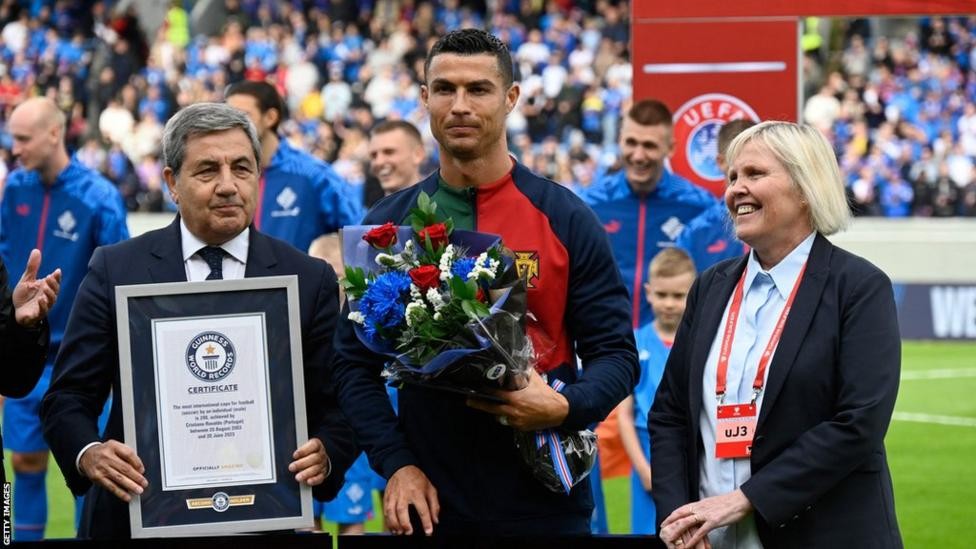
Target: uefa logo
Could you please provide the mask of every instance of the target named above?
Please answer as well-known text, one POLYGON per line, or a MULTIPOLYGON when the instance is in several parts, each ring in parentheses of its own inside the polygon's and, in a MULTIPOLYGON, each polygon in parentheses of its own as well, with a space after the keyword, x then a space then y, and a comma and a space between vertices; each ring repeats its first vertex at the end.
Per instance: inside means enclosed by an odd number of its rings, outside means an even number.
POLYGON ((673 119, 674 143, 674 152, 670 160, 672 170, 691 179, 696 183, 714 192, 723 190, 725 176, 719 168, 717 161, 717 141, 719 131, 724 124, 733 120, 744 119, 759 122, 758 116, 752 108, 739 98, 726 94, 712 93, 698 96, 688 101, 675 112, 673 119))
POLYGON ((214 331, 208 331, 195 336, 187 347, 186 354, 186 360, 189 370, 195 377, 208 382, 215 382, 227 377, 235 365, 236 359, 236 351, 230 340, 224 335, 214 331))

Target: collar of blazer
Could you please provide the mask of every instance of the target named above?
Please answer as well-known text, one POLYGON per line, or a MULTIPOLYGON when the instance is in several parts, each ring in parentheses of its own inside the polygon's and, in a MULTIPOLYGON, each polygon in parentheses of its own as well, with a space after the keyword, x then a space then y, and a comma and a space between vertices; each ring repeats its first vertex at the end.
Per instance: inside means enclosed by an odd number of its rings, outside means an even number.
MULTIPOLYGON (((150 252, 155 261, 150 262, 149 267, 151 280, 155 283, 186 281, 186 272, 182 259, 180 221, 180 216, 176 215, 174 221, 169 225, 155 232, 149 246, 150 252)), ((272 269, 278 262, 276 255, 271 245, 270 237, 256 230, 252 223, 249 235, 248 259, 245 269, 245 277, 249 278, 273 275, 272 269)))
MULTIPOLYGON (((792 366, 818 306, 827 280, 830 260, 834 247, 825 237, 818 233, 815 238, 808 261, 806 271, 769 368, 762 405, 756 429, 760 432, 765 419, 770 412, 792 366)), ((720 264, 714 272, 704 294, 698 299, 697 316, 696 340, 704 343, 693 347, 690 359, 689 395, 691 407, 692 432, 699 432, 698 414, 702 397, 702 385, 701 380, 712 343, 733 290, 747 263, 747 256, 720 264)))

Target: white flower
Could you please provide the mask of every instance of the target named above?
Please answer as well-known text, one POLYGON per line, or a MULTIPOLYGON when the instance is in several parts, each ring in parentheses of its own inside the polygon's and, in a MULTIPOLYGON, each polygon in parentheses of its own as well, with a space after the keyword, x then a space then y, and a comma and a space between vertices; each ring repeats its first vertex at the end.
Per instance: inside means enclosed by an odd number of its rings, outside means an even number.
POLYGON ((406 306, 405 316, 406 322, 408 327, 412 327, 415 323, 420 322, 427 316, 427 312, 426 307, 422 301, 412 301, 406 306))
POLYGON ((392 255, 384 253, 378 253, 374 261, 380 266, 390 267, 394 266, 397 262, 398 258, 392 255))
POLYGON ((481 253, 475 261, 475 264, 468 276, 468 280, 476 280, 483 277, 487 280, 494 280, 496 271, 498 267, 499 263, 497 260, 489 259, 487 253, 481 253))
POLYGON ((354 311, 349 313, 348 318, 349 320, 361 325, 365 325, 365 318, 364 314, 358 311, 354 311))
POLYGON ((451 269, 453 264, 455 249, 452 244, 448 244, 445 249, 439 261, 440 279, 442 281, 446 281, 450 279, 451 275, 451 269))
POLYGON ((410 288, 410 292, 412 300, 418 300, 422 299, 423 295, 420 291, 419 287, 412 283, 411 282, 410 288))
POLYGON ((433 315, 433 319, 436 321, 439 321, 443 319, 443 317, 442 313, 438 312, 437 312, 433 315))
POLYGON ((434 288, 429 288, 426 294, 427 301, 431 304, 436 312, 441 310, 446 304, 438 289, 434 288))

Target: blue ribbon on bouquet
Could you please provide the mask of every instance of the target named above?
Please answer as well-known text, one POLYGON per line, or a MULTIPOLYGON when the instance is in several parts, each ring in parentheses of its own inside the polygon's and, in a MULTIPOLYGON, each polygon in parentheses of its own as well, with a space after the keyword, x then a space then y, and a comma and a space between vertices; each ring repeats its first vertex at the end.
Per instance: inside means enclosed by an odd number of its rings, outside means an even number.
MULTIPOLYGON (((548 429, 535 432, 536 449, 538 450, 547 444, 550 446, 550 453, 554 469, 567 495, 571 492, 573 485, 572 475, 562 447, 562 440, 556 429, 548 429)), ((558 392, 562 392, 566 384, 559 379, 553 378, 549 383, 552 388, 558 392)))

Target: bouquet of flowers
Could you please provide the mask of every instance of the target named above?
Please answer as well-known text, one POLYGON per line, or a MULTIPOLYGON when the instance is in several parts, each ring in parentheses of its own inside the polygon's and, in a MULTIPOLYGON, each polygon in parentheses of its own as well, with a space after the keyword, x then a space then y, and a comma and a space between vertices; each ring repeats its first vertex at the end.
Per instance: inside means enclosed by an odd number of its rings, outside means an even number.
MULTIPOLYGON (((368 349, 389 358, 383 374, 392 384, 413 384, 497 401, 486 389, 518 390, 526 385, 529 370, 537 358, 551 349, 527 312, 527 288, 497 235, 455 229, 451 219, 438 219, 437 206, 426 193, 420 193, 416 207, 412 209, 406 227, 392 224, 343 228, 343 255, 346 266, 342 284, 350 303, 349 319, 354 322, 357 336, 368 349)), ((554 491, 566 491, 587 476, 595 458, 595 435, 587 431, 564 433, 549 430, 535 433, 516 433, 516 444, 535 475, 554 491)))

